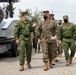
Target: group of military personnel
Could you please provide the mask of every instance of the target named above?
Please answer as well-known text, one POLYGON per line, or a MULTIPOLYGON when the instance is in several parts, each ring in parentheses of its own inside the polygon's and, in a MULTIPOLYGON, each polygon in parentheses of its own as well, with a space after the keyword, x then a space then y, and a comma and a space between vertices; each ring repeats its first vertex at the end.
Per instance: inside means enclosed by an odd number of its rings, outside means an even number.
POLYGON ((32 23, 28 18, 29 14, 28 16, 28 12, 23 12, 21 16, 23 17, 17 22, 15 27, 14 36, 16 40, 17 45, 18 43, 18 48, 20 63, 20 71, 23 71, 24 70, 25 58, 27 62, 27 64, 26 64, 28 68, 31 68, 31 63, 30 65, 31 60, 32 48, 31 33, 32 32, 34 33, 33 44, 33 46, 35 50, 36 53, 37 49, 37 43, 38 45, 38 52, 40 52, 40 46, 41 46, 43 54, 44 70, 45 71, 46 71, 50 68, 48 67, 53 68, 53 65, 55 65, 55 61, 59 61, 57 60, 57 56, 60 56, 61 58, 62 54, 62 53, 64 49, 64 51, 66 62, 66 66, 70 66, 68 65, 72 64, 72 61, 75 54, 76 46, 76 25, 73 25, 75 24, 69 22, 69 19, 67 15, 63 16, 63 21, 64 21, 62 24, 62 20, 59 20, 59 24, 57 24, 56 20, 54 18, 54 14, 50 14, 49 11, 43 11, 43 19, 45 19, 41 21, 39 25, 36 23, 32 23), (71 51, 70 55, 69 53, 69 47, 71 51), (63 50, 61 49, 63 48, 63 50))

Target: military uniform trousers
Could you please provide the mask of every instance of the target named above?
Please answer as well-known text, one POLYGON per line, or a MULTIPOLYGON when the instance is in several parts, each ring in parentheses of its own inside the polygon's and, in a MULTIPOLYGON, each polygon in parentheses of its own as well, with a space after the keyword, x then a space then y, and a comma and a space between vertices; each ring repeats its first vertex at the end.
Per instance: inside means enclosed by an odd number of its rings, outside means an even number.
POLYGON ((26 58, 26 60, 29 64, 31 61, 31 59, 32 47, 31 39, 29 38, 25 38, 23 41, 21 38, 20 43, 18 46, 19 57, 20 61, 20 65, 24 64, 26 58))
POLYGON ((35 36, 33 39, 33 49, 34 47, 37 51, 37 43, 38 45, 38 50, 40 50, 40 44, 38 42, 38 37, 35 36))
POLYGON ((43 60, 44 64, 46 61, 47 63, 49 59, 51 62, 54 57, 54 45, 53 44, 55 43, 49 43, 43 42, 42 44, 41 42, 41 46, 43 53, 43 60))
POLYGON ((52 49, 54 54, 54 58, 57 57, 57 42, 56 41, 52 41, 52 49))
POLYGON ((76 39, 75 41, 75 52, 76 50, 76 39))
POLYGON ((74 57, 75 53, 75 42, 74 41, 70 42, 68 42, 62 41, 62 44, 65 55, 65 59, 68 60, 72 57, 74 57), (69 53, 69 47, 71 51, 70 55, 69 53))
POLYGON ((33 49, 34 47, 37 51, 37 41, 38 41, 37 37, 34 37, 33 40, 33 49))
POLYGON ((59 40, 57 40, 57 48, 58 54, 62 53, 63 51, 62 45, 59 44, 59 40))

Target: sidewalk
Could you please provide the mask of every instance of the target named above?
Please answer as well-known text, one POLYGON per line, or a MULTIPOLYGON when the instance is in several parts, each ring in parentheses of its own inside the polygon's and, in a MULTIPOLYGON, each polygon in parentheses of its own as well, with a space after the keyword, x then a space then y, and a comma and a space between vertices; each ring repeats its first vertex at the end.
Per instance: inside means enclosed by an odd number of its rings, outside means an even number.
POLYGON ((8 57, 0 59, 0 75, 76 75, 76 56, 74 59, 73 64, 69 66, 65 66, 65 61, 64 56, 61 58, 57 58, 59 59, 59 63, 58 61, 55 66, 53 66, 55 67, 48 70, 49 71, 44 71, 43 68, 44 64, 42 58, 42 53, 34 53, 33 51, 32 58, 32 63, 31 61, 32 68, 30 69, 29 70, 25 64, 25 70, 22 72, 19 71, 20 66, 19 65, 19 61, 18 57, 14 58, 8 58, 10 57, 6 58, 8 57))

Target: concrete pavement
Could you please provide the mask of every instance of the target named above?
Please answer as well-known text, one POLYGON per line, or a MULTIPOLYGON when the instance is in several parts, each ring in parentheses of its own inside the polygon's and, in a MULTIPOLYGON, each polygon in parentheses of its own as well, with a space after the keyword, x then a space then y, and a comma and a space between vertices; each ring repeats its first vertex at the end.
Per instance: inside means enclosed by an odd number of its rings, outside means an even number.
POLYGON ((48 70, 49 71, 44 71, 43 68, 44 64, 42 58, 42 53, 34 53, 33 51, 32 56, 32 63, 31 61, 32 68, 30 69, 28 69, 25 63, 25 70, 22 72, 19 71, 20 66, 19 65, 19 57, 14 58, 10 57, 0 58, 0 75, 76 75, 76 57, 75 57, 72 65, 68 66, 65 65, 64 53, 62 58, 57 58, 59 59, 59 63, 58 61, 55 66, 53 66, 55 67, 48 70))

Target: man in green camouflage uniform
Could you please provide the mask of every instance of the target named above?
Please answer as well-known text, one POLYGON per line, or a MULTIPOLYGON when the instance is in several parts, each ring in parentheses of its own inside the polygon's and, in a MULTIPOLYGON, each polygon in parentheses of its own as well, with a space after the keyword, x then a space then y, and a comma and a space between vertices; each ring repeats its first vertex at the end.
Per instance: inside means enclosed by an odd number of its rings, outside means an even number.
POLYGON ((23 12, 22 15, 22 19, 21 19, 17 22, 15 27, 14 36, 16 40, 16 42, 18 45, 18 49, 20 62, 21 68, 20 66, 20 71, 23 71, 24 70, 24 66, 25 58, 26 58, 28 68, 31 68, 30 61, 31 63, 31 58, 32 48, 31 37, 30 33, 31 35, 31 31, 32 31, 35 24, 34 24, 32 28, 31 24, 32 25, 30 21, 26 19, 28 18, 28 12, 23 12))
POLYGON ((59 40, 60 45, 62 41, 62 45, 64 50, 66 62, 66 66, 70 66, 68 65, 72 64, 72 62, 75 52, 75 40, 76 36, 75 38, 73 37, 76 29, 74 28, 74 24, 68 21, 68 19, 69 19, 67 15, 63 16, 64 23, 62 23, 62 24, 59 28, 59 32, 58 33, 60 42, 59 40), (69 54, 69 47, 71 51, 70 56, 69 54))
POLYGON ((43 53, 43 61, 45 65, 44 67, 44 71, 47 71, 48 69, 48 60, 49 62, 49 67, 52 68, 53 68, 52 64, 52 60, 54 55, 52 54, 54 54, 53 51, 54 46, 51 42, 57 39, 57 37, 56 36, 52 36, 52 32, 51 31, 54 26, 52 21, 51 23, 49 19, 49 14, 46 15, 44 15, 44 21, 42 21, 40 26, 39 29, 41 32, 41 36, 39 40, 38 38, 38 42, 41 42, 41 45, 43 53))
POLYGON ((75 32, 74 33, 75 45, 75 51, 76 49, 76 25, 74 25, 75 32))

